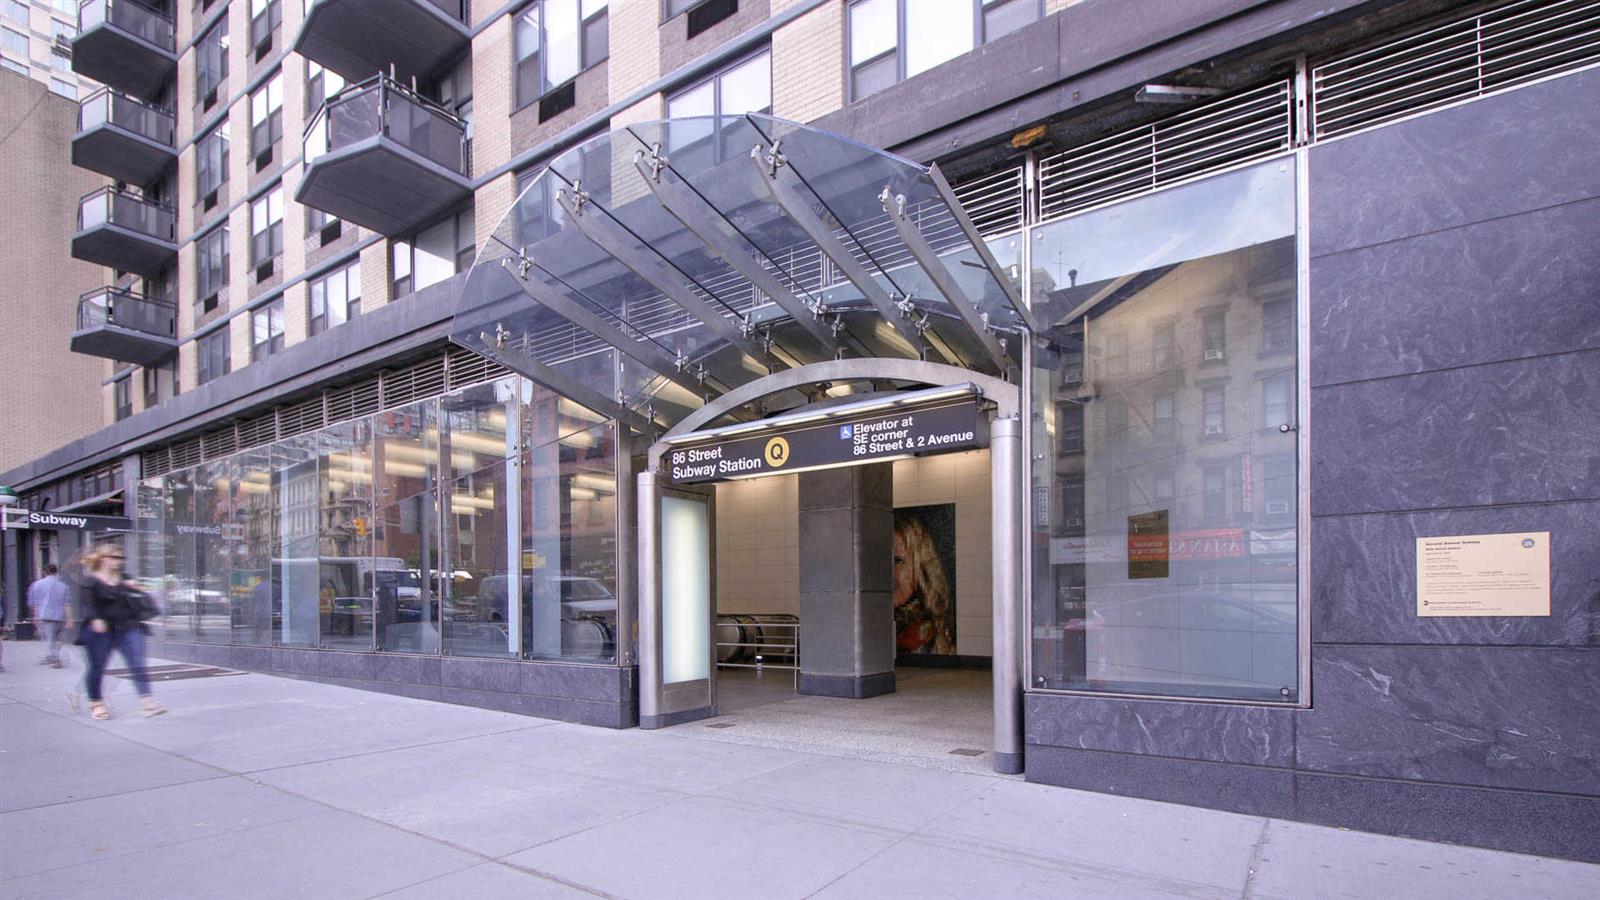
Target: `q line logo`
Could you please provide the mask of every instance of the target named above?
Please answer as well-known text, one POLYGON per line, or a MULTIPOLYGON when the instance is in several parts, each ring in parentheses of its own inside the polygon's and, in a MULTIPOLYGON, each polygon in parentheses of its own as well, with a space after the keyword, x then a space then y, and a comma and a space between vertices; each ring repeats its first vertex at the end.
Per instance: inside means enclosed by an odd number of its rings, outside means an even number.
POLYGON ((763 458, 768 465, 774 468, 780 468, 788 462, 790 453, 789 443, 783 436, 772 437, 766 444, 763 453, 763 458))

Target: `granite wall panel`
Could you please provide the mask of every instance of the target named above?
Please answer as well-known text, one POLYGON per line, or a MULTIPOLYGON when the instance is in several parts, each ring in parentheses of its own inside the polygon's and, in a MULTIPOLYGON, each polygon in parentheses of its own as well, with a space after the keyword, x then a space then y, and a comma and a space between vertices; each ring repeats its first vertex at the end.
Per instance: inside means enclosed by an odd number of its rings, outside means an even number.
POLYGON ((1600 862, 1600 799, 1567 795, 1400 782, 1299 772, 1294 775, 1296 803, 1293 818, 1312 823, 1595 862, 1600 862))
POLYGON ((1526 647, 1448 647, 1320 645, 1313 658, 1314 707, 1297 714, 1296 752, 1299 769, 1420 781, 1600 796, 1600 650, 1526 647))
POLYGON ((1076 749, 1028 743, 1025 749, 1026 781, 1192 805, 1253 815, 1290 817, 1294 811, 1292 770, 1076 749))
POLYGON ((1311 541, 1312 635, 1314 643, 1600 646, 1600 555, 1595 544, 1596 523, 1600 523, 1600 501, 1576 502, 1323 517, 1314 522, 1311 541), (1416 611, 1415 539, 1422 536, 1550 530, 1551 534, 1551 614, 1546 617, 1418 617, 1416 611))
POLYGON ((1313 515, 1592 499, 1600 495, 1600 349, 1313 389, 1314 435, 1311 446, 1311 498, 1313 515))
POLYGON ((1600 116, 1575 114, 1600 107, 1600 69, 1590 69, 1317 146, 1311 150, 1312 256, 1316 256, 1600 196, 1600 166, 1595 166, 1593 148, 1600 143, 1600 116))
POLYGON ((1030 693, 1025 699, 1025 740, 1027 744, 1288 768, 1294 764, 1293 710, 1256 706, 1116 699, 1030 693))
POLYGON ((1313 260, 1311 272, 1312 308, 1311 383, 1317 386, 1600 347, 1600 257, 1591 251, 1600 244, 1600 197, 1357 249, 1313 260))

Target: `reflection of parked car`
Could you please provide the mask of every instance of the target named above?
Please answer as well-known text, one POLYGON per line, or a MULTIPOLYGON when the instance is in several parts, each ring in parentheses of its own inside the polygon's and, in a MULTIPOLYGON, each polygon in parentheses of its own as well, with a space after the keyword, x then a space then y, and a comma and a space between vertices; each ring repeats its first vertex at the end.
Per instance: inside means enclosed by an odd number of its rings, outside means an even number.
MULTIPOLYGON (((524 634, 530 634, 535 617, 534 610, 548 609, 552 599, 559 603, 561 620, 560 655, 567 658, 610 659, 614 657, 617 608, 617 599, 604 583, 594 578, 574 576, 539 577, 524 575, 521 582, 524 634)), ((506 575, 486 576, 479 585, 476 614, 490 622, 505 622, 507 605, 506 575)))

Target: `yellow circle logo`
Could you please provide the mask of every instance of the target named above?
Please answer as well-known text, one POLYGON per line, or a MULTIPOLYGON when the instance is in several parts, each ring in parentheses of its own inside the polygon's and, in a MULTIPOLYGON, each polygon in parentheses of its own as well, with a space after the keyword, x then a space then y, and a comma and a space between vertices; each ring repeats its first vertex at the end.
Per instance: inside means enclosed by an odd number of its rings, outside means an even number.
POLYGON ((787 440, 781 436, 770 439, 765 446, 764 453, 764 459, 769 466, 776 468, 781 467, 788 462, 790 449, 787 440))

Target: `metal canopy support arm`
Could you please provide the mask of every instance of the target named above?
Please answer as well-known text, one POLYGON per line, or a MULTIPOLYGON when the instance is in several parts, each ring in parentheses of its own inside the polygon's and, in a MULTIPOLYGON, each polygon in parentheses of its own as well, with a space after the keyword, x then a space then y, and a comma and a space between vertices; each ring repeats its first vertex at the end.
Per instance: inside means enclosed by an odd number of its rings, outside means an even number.
POLYGON ((728 318, 684 286, 681 273, 662 260, 639 248, 637 239, 609 220, 609 213, 603 211, 597 214, 585 207, 600 209, 593 201, 574 202, 572 188, 558 190, 557 201, 568 214, 568 219, 585 237, 654 287, 673 302, 702 322, 713 332, 763 367, 770 367, 773 356, 763 344, 752 336, 744 322, 728 318))
POLYGON ((997 280, 1016 311, 1030 331, 1036 334, 1042 332, 1029 306, 1021 297, 1012 281, 1006 275, 940 169, 936 163, 931 165, 929 174, 933 184, 949 207, 959 227, 978 253, 980 258, 997 280))
POLYGON ((790 186, 782 182, 777 176, 778 166, 768 160, 768 152, 757 146, 752 149, 752 162, 772 200, 806 233, 808 237, 878 311, 897 333, 911 344, 912 348, 937 347, 924 339, 918 328, 907 321, 902 310, 874 280, 865 267, 860 264, 843 244, 811 209, 809 204, 790 186))
POLYGON ((661 425, 609 398, 603 394, 518 350, 499 343, 494 335, 480 332, 479 338, 489 347, 510 367, 531 379, 587 408, 612 418, 641 434, 649 434, 662 430, 661 425))
POLYGON ((632 338, 603 317, 527 272, 523 272, 520 264, 516 266, 509 266, 523 290, 537 303, 547 308, 608 344, 627 356, 695 395, 720 393, 707 384, 685 373, 680 363, 652 344, 632 338))
POLYGON ((798 298, 775 276, 740 247, 737 241, 716 224, 719 214, 695 192, 660 178, 641 154, 636 155, 634 165, 644 182, 660 204, 699 238, 705 245, 777 304, 826 349, 838 353, 840 344, 832 328, 823 320, 821 312, 798 298))
POLYGON ((911 222, 905 211, 905 196, 892 194, 886 186, 882 198, 884 208, 902 241, 939 292, 958 313, 994 363, 1004 372, 1016 366, 989 327, 986 318, 975 308, 916 225, 911 222))

